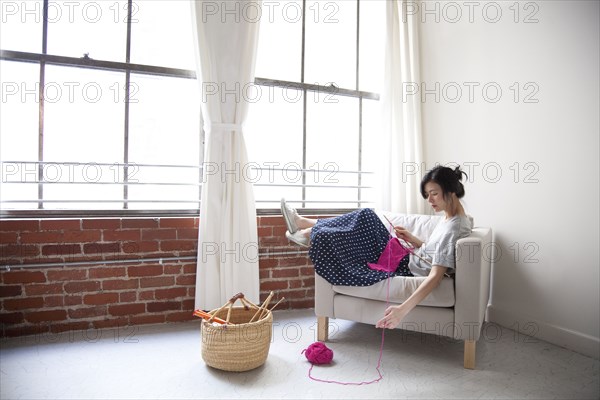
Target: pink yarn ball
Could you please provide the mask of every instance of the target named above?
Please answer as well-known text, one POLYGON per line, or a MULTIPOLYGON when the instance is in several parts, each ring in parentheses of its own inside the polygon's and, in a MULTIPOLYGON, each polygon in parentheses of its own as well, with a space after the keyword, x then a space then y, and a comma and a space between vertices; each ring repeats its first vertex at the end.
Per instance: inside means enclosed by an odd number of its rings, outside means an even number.
POLYGON ((320 342, 316 342, 312 344, 307 348, 303 350, 302 353, 306 352, 305 355, 308 360, 313 364, 328 364, 332 362, 333 356, 333 351, 327 347, 324 343, 320 342))

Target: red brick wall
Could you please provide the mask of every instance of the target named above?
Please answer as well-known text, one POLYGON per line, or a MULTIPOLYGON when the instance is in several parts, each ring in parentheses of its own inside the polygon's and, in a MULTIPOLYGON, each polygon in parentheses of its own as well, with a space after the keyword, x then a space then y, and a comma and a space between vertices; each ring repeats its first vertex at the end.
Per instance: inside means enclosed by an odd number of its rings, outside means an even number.
MULTIPOLYGON (((10 271, 0 270, 0 319, 2 336, 15 336, 75 330, 121 327, 142 324, 184 321, 193 319, 196 266, 196 260, 152 262, 123 262, 127 259, 198 256, 198 218, 112 218, 108 219, 72 219, 6 220, 0 221, 0 266, 11 265, 10 271), (71 265, 55 267, 18 268, 21 264, 86 262, 98 260, 117 263, 94 265, 71 265)), ((314 277, 309 258, 299 247, 289 244, 284 236, 285 226, 281 216, 259 216, 258 221, 259 238, 261 303, 272 289, 275 293, 271 306, 282 297, 286 298, 277 309, 310 308, 314 306, 314 277), (285 251, 292 253, 285 255, 274 255, 285 251)))

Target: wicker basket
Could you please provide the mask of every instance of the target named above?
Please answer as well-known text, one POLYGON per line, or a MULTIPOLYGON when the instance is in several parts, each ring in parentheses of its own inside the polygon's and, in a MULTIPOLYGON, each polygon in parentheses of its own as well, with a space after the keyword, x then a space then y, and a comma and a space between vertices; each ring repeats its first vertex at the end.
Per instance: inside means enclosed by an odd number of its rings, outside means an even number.
POLYGON ((259 315, 262 311, 262 317, 254 322, 249 322, 257 313, 258 307, 242 299, 245 307, 233 307, 235 297, 219 309, 214 310, 210 313, 215 317, 227 320, 229 324, 224 325, 214 324, 209 321, 203 321, 201 326, 202 336, 202 357, 206 364, 214 368, 227 371, 247 371, 258 367, 264 364, 268 356, 271 340, 273 316, 270 310, 260 310, 259 315), (248 307, 249 303, 254 307, 248 307))

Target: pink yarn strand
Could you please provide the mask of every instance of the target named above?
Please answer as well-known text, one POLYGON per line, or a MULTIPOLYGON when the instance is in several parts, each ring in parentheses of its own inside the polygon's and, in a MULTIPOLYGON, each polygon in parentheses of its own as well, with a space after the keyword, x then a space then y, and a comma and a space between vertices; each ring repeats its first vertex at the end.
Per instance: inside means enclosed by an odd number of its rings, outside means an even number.
POLYGON ((325 383, 329 383, 343 385, 357 385, 355 386, 366 385, 376 383, 382 380, 383 376, 380 370, 383 352, 384 341, 384 337, 385 327, 382 331, 382 338, 380 348, 379 357, 376 369, 379 377, 370 381, 354 382, 345 382, 333 380, 327 380, 316 378, 312 376, 312 370, 314 365, 313 363, 309 369, 308 374, 309 378, 315 381, 325 383))
MULTIPOLYGON (((385 328, 382 328, 381 342, 380 347, 378 361, 376 368, 379 377, 370 381, 352 382, 345 382, 333 380, 327 380, 316 378, 312 376, 312 371, 314 364, 311 365, 308 372, 308 377, 312 380, 319 382, 343 385, 357 385, 355 386, 366 385, 376 383, 382 380, 383 376, 380 369, 382 360, 384 344, 385 334, 385 328)), ((388 272, 387 282, 386 301, 386 310, 389 304, 390 278, 390 272, 388 272)), ((391 257, 388 257, 388 267, 391 259, 391 257)), ((391 252, 391 246, 388 251, 391 252)))

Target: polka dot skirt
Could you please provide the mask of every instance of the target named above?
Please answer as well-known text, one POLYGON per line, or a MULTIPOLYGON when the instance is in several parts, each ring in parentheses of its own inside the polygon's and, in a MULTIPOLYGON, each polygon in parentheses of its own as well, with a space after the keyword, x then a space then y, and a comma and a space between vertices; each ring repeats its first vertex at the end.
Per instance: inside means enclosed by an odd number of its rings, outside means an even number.
POLYGON ((344 215, 326 219, 320 219, 312 229, 309 255, 315 267, 316 273, 334 285, 361 286, 368 286, 392 276, 413 276, 408 267, 409 256, 404 257, 400 262, 398 268, 392 274, 382 271, 373 270, 366 264, 377 262, 390 237, 389 232, 372 209, 361 209, 344 215))

